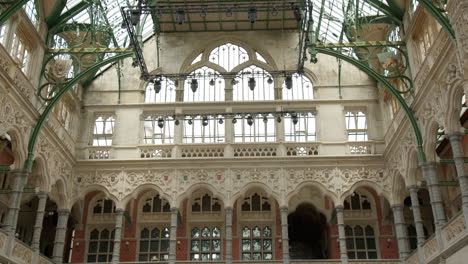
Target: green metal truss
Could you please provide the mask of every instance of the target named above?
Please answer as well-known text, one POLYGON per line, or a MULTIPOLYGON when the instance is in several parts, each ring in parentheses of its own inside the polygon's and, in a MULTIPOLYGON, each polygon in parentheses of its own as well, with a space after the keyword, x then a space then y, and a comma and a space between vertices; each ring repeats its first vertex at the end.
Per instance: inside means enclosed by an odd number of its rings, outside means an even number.
POLYGON ((2 8, 0 10, 1 10, 0 17, 0 25, 4 24, 9 18, 9 17, 15 13, 25 4, 30 0, 16 0, 14 1, 10 1, 2 2, 0 3, 2 8))
POLYGON ((451 38, 454 39, 456 38, 455 33, 449 20, 446 14, 445 5, 445 1, 443 0, 418 0, 419 3, 437 20, 451 38), (438 5, 435 4, 437 3, 438 5))
POLYGON ((31 169, 33 164, 35 146, 40 132, 46 120, 53 108, 65 94, 68 91, 83 78, 87 76, 88 74, 97 70, 102 67, 112 63, 117 62, 128 57, 132 57, 133 53, 123 53, 114 56, 102 61, 96 63, 90 67, 76 75, 76 76, 67 82, 64 86, 57 89, 55 94, 51 97, 33 129, 28 144, 28 153, 27 158, 24 165, 24 168, 31 169))

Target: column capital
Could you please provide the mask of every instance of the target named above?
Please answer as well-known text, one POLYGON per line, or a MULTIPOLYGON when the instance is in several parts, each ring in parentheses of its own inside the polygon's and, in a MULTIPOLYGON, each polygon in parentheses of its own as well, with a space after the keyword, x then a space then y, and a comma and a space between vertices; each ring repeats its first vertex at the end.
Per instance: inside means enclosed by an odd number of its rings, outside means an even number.
POLYGON ((48 197, 48 192, 42 191, 40 191, 36 193, 37 197, 40 199, 47 199, 48 197))
POLYGON ((416 193, 419 189, 421 187, 416 184, 412 184, 412 185, 407 186, 407 189, 410 191, 416 191, 416 193))
POLYGON ((232 213, 233 209, 233 208, 234 207, 228 206, 224 208, 225 212, 229 212, 228 211, 232 213))
POLYGON ((337 212, 340 211, 342 212, 344 210, 344 206, 340 204, 341 205, 337 205, 336 204, 335 209, 337 212))
POLYGON ((281 212, 284 213, 282 212, 289 213, 289 208, 286 206, 281 206, 280 208, 280 212, 281 212))
POLYGON ((126 211, 122 208, 117 208, 116 207, 115 212, 118 216, 119 214, 122 215, 124 215, 122 214, 126 211))
POLYGON ((19 175, 19 176, 24 175, 26 176, 31 173, 31 170, 29 169, 19 168, 21 169, 16 169, 10 170, 11 175, 12 174, 19 175))
POLYGON ((59 216, 65 216, 70 214, 71 212, 71 210, 66 208, 60 208, 62 209, 58 209, 57 212, 59 216))
POLYGON ((436 162, 432 162, 428 161, 426 162, 422 162, 418 165, 423 169, 425 169, 436 168, 437 164, 436 162))
POLYGON ((171 207, 170 209, 171 213, 178 213, 179 208, 177 207, 171 207))
POLYGON ((392 204, 391 207, 393 209, 397 209, 402 208, 405 206, 401 203, 397 203, 399 204, 392 204))

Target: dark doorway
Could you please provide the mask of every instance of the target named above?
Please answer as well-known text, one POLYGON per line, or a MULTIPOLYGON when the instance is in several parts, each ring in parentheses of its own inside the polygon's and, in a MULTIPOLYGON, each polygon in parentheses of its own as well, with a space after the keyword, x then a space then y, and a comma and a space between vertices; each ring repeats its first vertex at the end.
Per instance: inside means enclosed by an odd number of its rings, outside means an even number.
POLYGON ((288 226, 290 250, 290 255, 291 259, 328 259, 327 238, 327 229, 326 218, 323 214, 319 213, 313 205, 304 203, 298 206, 295 212, 291 213, 288 217, 288 226))

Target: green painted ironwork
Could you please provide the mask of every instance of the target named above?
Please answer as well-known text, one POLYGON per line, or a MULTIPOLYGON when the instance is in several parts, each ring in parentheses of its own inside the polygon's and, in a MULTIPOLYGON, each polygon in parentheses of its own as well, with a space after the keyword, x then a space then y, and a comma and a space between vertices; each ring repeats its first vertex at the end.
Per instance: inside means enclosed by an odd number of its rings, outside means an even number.
POLYGON ((2 8, 0 15, 0 25, 2 25, 8 20, 10 16, 17 12, 20 8, 30 0, 16 0, 14 1, 8 1, 0 3, 2 6, 6 6, 6 8, 2 8))
POLYGON ((90 2, 86 1, 84 1, 79 3, 75 6, 68 10, 62 14, 56 15, 55 12, 62 11, 63 7, 61 9, 57 7, 57 10, 52 12, 50 16, 46 19, 46 22, 49 27, 49 32, 54 32, 56 31, 58 26, 62 25, 67 22, 75 16, 90 6, 90 2))
POLYGON ((67 82, 64 86, 57 90, 55 95, 50 98, 47 105, 38 120, 33 130, 29 139, 28 146, 28 155, 23 168, 32 169, 35 148, 37 139, 42 128, 46 120, 52 109, 64 95, 67 91, 71 89, 78 81, 92 72, 95 71, 104 66, 118 61, 131 56, 134 53, 124 53, 112 57, 97 63, 76 75, 74 78, 67 82))
POLYGON ((446 14, 445 5, 445 3, 439 1, 427 0, 416 0, 440 23, 440 24, 445 31, 446 31, 450 38, 454 39, 456 38, 455 33, 449 20, 446 14), (436 6, 435 2, 438 3, 439 6, 436 6))

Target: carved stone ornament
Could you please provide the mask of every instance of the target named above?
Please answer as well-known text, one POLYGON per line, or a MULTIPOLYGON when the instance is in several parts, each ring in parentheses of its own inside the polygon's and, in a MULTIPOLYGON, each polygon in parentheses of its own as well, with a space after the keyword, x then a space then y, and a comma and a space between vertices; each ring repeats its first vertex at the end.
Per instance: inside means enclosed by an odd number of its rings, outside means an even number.
POLYGON ((7 132, 10 128, 15 127, 19 129, 22 134, 17 136, 24 136, 24 142, 27 142, 27 138, 29 134, 29 129, 31 121, 21 110, 22 108, 17 106, 11 99, 7 93, 3 93, 0 89, 0 136, 7 132))

